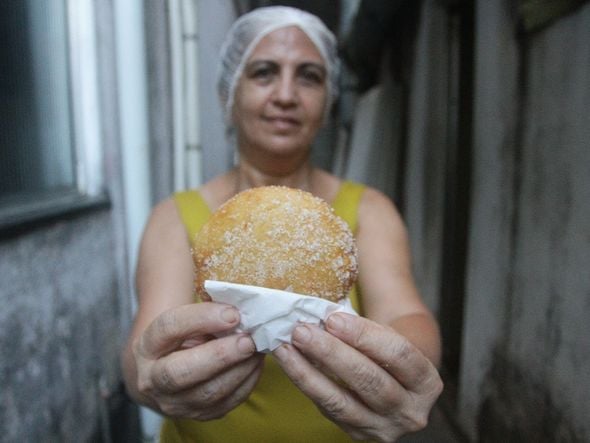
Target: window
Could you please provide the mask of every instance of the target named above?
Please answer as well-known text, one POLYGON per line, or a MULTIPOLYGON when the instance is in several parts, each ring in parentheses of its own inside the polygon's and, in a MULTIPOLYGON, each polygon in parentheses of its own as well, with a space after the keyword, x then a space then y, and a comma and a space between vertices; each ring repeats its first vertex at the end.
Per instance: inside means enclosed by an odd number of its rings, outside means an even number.
POLYGON ((62 211, 101 194, 100 135, 98 117, 96 74, 96 56, 91 0, 9 0, 0 2, 0 67, 0 226, 10 225, 62 211))

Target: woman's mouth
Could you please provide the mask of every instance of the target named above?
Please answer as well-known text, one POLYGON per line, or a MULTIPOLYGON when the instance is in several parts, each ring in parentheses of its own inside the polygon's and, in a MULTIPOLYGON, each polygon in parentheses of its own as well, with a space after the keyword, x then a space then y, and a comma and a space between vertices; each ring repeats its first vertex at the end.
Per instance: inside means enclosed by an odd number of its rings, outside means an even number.
POLYGON ((272 116, 270 117, 264 117, 264 120, 275 128, 282 131, 286 131, 294 129, 300 126, 300 121, 295 118, 283 116, 272 116))

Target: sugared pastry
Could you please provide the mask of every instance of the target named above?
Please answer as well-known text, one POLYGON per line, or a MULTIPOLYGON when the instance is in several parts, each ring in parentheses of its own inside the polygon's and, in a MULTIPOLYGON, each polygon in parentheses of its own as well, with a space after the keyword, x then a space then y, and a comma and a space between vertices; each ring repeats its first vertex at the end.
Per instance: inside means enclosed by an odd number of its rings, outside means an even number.
POLYGON ((193 251, 196 276, 196 292, 202 299, 209 300, 204 288, 204 280, 215 280, 284 290, 300 294, 315 296, 333 301, 337 301, 346 297, 355 281, 358 273, 356 249, 353 236, 347 224, 336 215, 329 204, 307 192, 282 186, 265 186, 243 191, 226 202, 214 213, 196 236, 193 251))

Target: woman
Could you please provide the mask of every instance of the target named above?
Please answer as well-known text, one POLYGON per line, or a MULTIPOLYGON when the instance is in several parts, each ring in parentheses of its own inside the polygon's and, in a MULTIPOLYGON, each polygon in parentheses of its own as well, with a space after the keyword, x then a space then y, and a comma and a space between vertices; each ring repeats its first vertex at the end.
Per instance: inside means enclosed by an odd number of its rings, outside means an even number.
POLYGON ((122 359, 128 391, 135 400, 167 416, 162 429, 162 441, 348 441, 352 438, 390 441, 425 426, 430 409, 443 388, 436 368, 441 354, 437 324, 420 299, 411 276, 408 246, 404 226, 393 204, 379 191, 346 182, 310 165, 310 147, 335 95, 337 63, 334 37, 316 17, 293 8, 275 7, 258 9, 240 18, 233 26, 222 52, 220 96, 237 142, 239 161, 234 169, 202 186, 198 191, 180 193, 156 206, 144 232, 137 271, 139 309, 122 359), (250 187, 277 184, 303 189, 332 203, 353 227, 359 252, 359 286, 363 296, 352 295, 364 317, 333 313, 326 322, 325 329, 302 324, 293 331, 293 344, 281 346, 268 357, 257 354, 250 336, 236 333, 213 339, 213 334, 232 330, 239 321, 239 312, 230 306, 212 302, 194 303, 190 239, 210 213, 233 195, 250 187))

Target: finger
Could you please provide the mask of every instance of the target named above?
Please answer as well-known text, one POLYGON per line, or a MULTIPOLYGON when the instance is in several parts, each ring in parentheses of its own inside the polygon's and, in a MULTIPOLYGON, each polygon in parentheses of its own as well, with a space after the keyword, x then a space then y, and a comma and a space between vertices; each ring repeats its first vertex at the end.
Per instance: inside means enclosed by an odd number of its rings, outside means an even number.
POLYGON ((317 361, 330 372, 340 378, 371 410, 381 413, 406 402, 408 398, 408 393, 389 373, 368 357, 337 338, 316 326, 310 325, 301 325, 296 328, 292 335, 294 345, 307 357, 314 361, 317 361))
POLYGON ((292 345, 282 345, 272 352, 279 364, 287 375, 300 390, 310 398, 325 415, 336 422, 350 426, 365 426, 375 421, 374 414, 348 391, 318 370, 292 345))
POLYGON ((253 388, 261 374, 263 355, 254 355, 238 365, 234 366, 219 376, 167 398, 162 404, 161 409, 164 414, 171 417, 185 417, 202 420, 206 420, 220 417, 245 400, 253 388))
POLYGON ((261 355, 255 355, 232 367, 215 377, 199 384, 189 390, 191 396, 202 406, 213 405, 225 400, 229 395, 239 395, 243 391, 242 384, 260 365, 261 361, 261 355))
POLYGON ((174 393, 181 391, 210 379, 251 356, 255 353, 255 344, 248 335, 233 335, 209 341, 197 347, 175 352, 156 361, 152 368, 152 378, 154 386, 161 392, 174 393))
POLYGON ((232 410, 247 399, 259 380, 262 371, 264 358, 264 355, 254 356, 256 363, 254 368, 236 387, 231 394, 212 406, 208 408, 203 409, 199 416, 199 420, 210 420, 220 418, 232 410))
POLYGON ((329 316, 326 322, 326 330, 376 362, 399 381, 405 388, 416 392, 431 391, 430 385, 438 380, 438 373, 432 364, 411 342, 391 328, 383 326, 364 318, 340 313, 329 316))
POLYGON ((150 359, 156 359, 177 349, 188 339, 193 338, 198 334, 208 335, 230 330, 239 323, 239 312, 233 306, 210 302, 203 302, 173 308, 158 316, 148 327, 141 337, 138 347, 141 354, 150 359))

